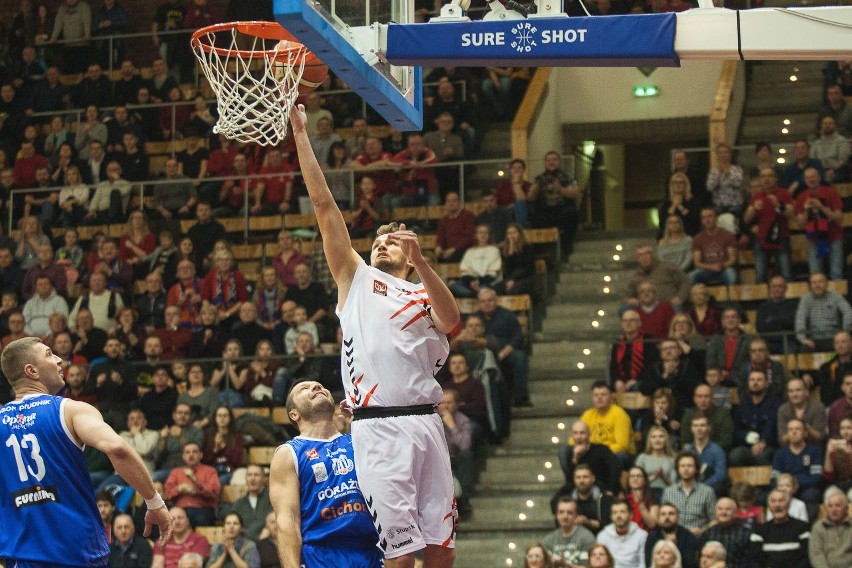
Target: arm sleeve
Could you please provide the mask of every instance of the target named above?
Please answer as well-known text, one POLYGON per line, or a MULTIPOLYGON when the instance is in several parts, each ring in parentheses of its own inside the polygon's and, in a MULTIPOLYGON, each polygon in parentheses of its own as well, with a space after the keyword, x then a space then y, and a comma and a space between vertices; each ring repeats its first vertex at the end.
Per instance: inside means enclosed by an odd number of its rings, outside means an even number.
POLYGON ((821 521, 817 521, 817 524, 814 526, 810 536, 810 542, 808 546, 808 556, 812 568, 829 568, 826 558, 825 552, 824 531, 819 528, 821 521))

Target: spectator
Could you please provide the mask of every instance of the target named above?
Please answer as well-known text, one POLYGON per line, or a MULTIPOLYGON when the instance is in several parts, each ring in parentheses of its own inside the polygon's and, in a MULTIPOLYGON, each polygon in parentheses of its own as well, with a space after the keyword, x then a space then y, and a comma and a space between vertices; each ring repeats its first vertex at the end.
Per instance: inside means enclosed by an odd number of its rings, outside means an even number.
POLYGON ((189 329, 180 325, 181 309, 177 306, 167 306, 164 312, 164 327, 153 330, 152 335, 159 338, 163 348, 162 359, 165 361, 170 361, 174 359, 181 359, 187 356, 192 334, 189 329))
MULTIPOLYGON (((237 429, 233 413, 229 407, 219 406, 214 410, 213 421, 205 430, 205 438, 201 462, 216 469, 220 484, 224 486, 230 482, 233 472, 242 466, 244 453, 242 435, 237 429)), ((245 478, 248 482, 248 474, 245 478)))
POLYGON ((680 557, 683 568, 698 568, 698 559, 700 546, 698 538, 691 532, 679 524, 679 511, 673 504, 665 504, 659 507, 659 522, 656 528, 650 530, 645 544, 644 551, 646 566, 657 566, 654 556, 660 542, 669 542, 673 544, 680 557))
POLYGON ((159 542, 155 543, 154 547, 152 568, 184 568, 183 557, 193 553, 197 554, 206 559, 210 554, 210 545, 206 537, 194 532, 188 516, 184 509, 178 506, 174 506, 169 510, 173 520, 171 536, 162 547, 159 542))
POLYGON ((710 438, 712 428, 710 420, 704 414, 696 414, 691 420, 691 435, 694 442, 682 445, 684 450, 694 453, 698 458, 700 466, 698 476, 698 480, 714 489, 717 495, 724 493, 727 486, 727 458, 721 446, 710 438))
POLYGON ((89 282, 89 292, 78 299, 69 316, 69 324, 72 329, 79 326, 78 319, 81 311, 85 309, 89 311, 94 319, 94 325, 101 330, 107 330, 116 326, 115 317, 118 309, 124 306, 121 295, 112 290, 106 290, 107 280, 103 273, 98 272, 91 275, 89 282))
POLYGON ((201 293, 201 282, 196 274, 195 266, 190 260, 184 259, 177 262, 177 271, 178 281, 169 290, 167 297, 167 304, 179 307, 181 311, 181 326, 192 329, 199 325, 199 312, 203 299, 201 293))
MULTIPOLYGON (((91 61, 86 68, 85 74, 80 81, 74 88, 72 95, 73 100, 76 107, 82 107, 93 106, 97 108, 108 107, 113 106, 112 90, 110 81, 107 77, 103 75, 103 69, 100 64, 91 61)), ((115 41, 122 41, 119 38, 115 41)), ((106 138, 102 141, 106 142, 106 138)))
POLYGON ((751 536, 752 557, 756 565, 782 568, 805 567, 809 566, 808 559, 808 546, 810 535, 808 523, 792 518, 788 515, 790 500, 790 496, 784 491, 776 489, 770 492, 768 499, 768 508, 773 514, 773 521, 757 526, 751 536))
POLYGON ((642 329, 641 317, 636 309, 628 309, 621 314, 621 326, 623 333, 616 344, 614 344, 611 351, 609 371, 612 388, 617 392, 633 391, 639 389, 639 381, 643 373, 650 370, 659 359, 659 352, 651 343, 645 344, 646 335, 642 329))
POLYGON ((0 247, 0 290, 3 294, 10 293, 18 294, 22 286, 24 274, 19 266, 15 261, 14 252, 7 244, 0 247))
POLYGON ((749 349, 753 336, 743 332, 741 328, 741 317, 739 311, 734 308, 726 308, 722 313, 721 321, 722 331, 721 335, 714 335, 709 342, 706 357, 706 366, 721 368, 725 373, 725 380, 733 380, 731 376, 734 369, 739 369, 748 364, 750 354, 749 349))
POLYGON ((669 302, 658 299, 656 287, 651 281, 639 284, 638 289, 638 304, 634 310, 639 313, 642 323, 642 330, 648 337, 659 339, 667 337, 671 320, 675 313, 674 307, 669 302))
POLYGON ((240 375, 245 366, 242 362, 238 361, 243 355, 241 342, 236 339, 230 339, 225 343, 222 351, 220 364, 211 371, 210 386, 219 390, 219 398, 221 403, 230 407, 239 407, 244 405, 244 400, 236 385, 240 385, 240 375))
POLYGON ((758 305, 755 324, 758 333, 762 335, 770 349, 770 353, 775 354, 790 352, 796 348, 795 338, 793 333, 795 329, 795 315, 798 305, 798 299, 787 299, 787 281, 783 276, 777 275, 771 278, 768 285, 769 293, 768 299, 758 305))
POLYGON ((352 160, 349 164, 351 168, 371 176, 376 184, 376 194, 380 201, 390 200, 399 195, 398 180, 391 154, 383 151, 380 140, 376 137, 368 136, 365 145, 365 152, 352 160))
POLYGON ((135 408, 128 413, 127 422, 127 430, 122 431, 120 435, 124 438, 137 453, 143 461, 149 472, 153 474, 156 468, 156 459, 159 453, 160 437, 159 432, 148 427, 148 422, 143 411, 135 408))
POLYGON ((124 179, 134 182, 140 182, 148 179, 149 175, 149 157, 143 148, 139 148, 139 137, 137 133, 132 131, 123 132, 122 143, 123 141, 123 151, 118 151, 114 152, 114 156, 121 164, 124 179))
MULTIPOLYGON (((712 542, 722 543, 724 550, 729 551, 730 559, 729 563, 730 568, 748 568, 753 565, 750 556, 750 543, 751 529, 744 526, 736 516, 736 504, 732 498, 722 497, 717 501, 715 510, 716 514, 714 522, 701 536, 701 542, 704 548, 712 542)), ((702 548, 702 558, 704 553, 702 548)))
POLYGON ((637 444, 644 448, 651 428, 656 427, 662 428, 674 443, 679 437, 680 429, 680 419, 682 411, 680 406, 676 404, 673 392, 668 387, 662 387, 653 391, 651 398, 651 407, 641 412, 635 423, 635 429, 642 435, 637 444))
POLYGON ((202 299, 216 306, 223 326, 227 328, 236 320, 235 314, 239 311, 241 305, 249 299, 245 277, 240 271, 233 268, 233 254, 226 251, 216 252, 214 258, 214 266, 200 283, 202 299))
MULTIPOLYGON (((262 192, 263 203, 262 208, 262 214, 281 214, 295 210, 293 186, 294 180, 292 173, 294 169, 290 162, 284 159, 280 149, 273 147, 267 151, 264 165, 262 165, 258 173, 262 175, 266 174, 269 176, 257 180, 258 190, 262 192), (273 176, 268 174, 278 174, 273 176)), ((348 191, 346 195, 347 202, 351 198, 348 191)))
MULTIPOLYGON (((74 138, 74 145, 80 160, 99 167, 103 158, 102 152, 95 149, 93 157, 93 142, 99 142, 101 151, 108 140, 108 127, 101 121, 100 112, 97 106, 93 104, 88 104, 82 121, 78 122, 77 131, 74 138), (95 160, 89 163, 90 158, 95 160)), ((100 170, 96 169, 91 173, 84 168, 83 173, 84 180, 95 184, 101 181, 100 170)))
POLYGON ((210 254, 216 242, 227 238, 224 227, 212 217, 212 208, 209 202, 201 201, 196 206, 195 214, 197 221, 186 233, 193 245, 193 250, 196 259, 206 259, 210 254))
POLYGON ((582 196, 582 192, 573 176, 562 170, 560 153, 551 150, 544 157, 544 172, 537 176, 528 196, 528 200, 534 205, 531 217, 532 226, 540 228, 555 227, 559 228, 562 255, 564 259, 568 259, 573 251, 573 243, 579 224, 579 215, 578 204, 582 196))
MULTIPOLYGON (((180 218, 187 218, 191 216, 193 207, 197 204, 197 193, 189 178, 180 174, 178 161, 174 158, 170 158, 166 161, 164 182, 154 186, 154 207, 148 211, 151 218, 163 219, 167 221, 175 217, 180 218)), ((191 229, 189 235, 192 239, 191 229)), ((196 249, 200 248, 196 244, 196 249)))
POLYGON ((694 535, 699 536, 708 528, 715 513, 715 494, 711 488, 697 480, 699 462, 696 455, 688 452, 682 452, 675 458, 675 466, 679 479, 678 483, 668 487, 664 490, 662 500, 663 504, 673 504, 680 513, 681 525, 686 528, 694 535))
MULTIPOLYGON (((700 168, 692 164, 686 152, 682 150, 677 149, 672 151, 672 172, 669 176, 666 183, 666 190, 672 186, 672 180, 678 173, 686 175, 689 181, 689 186, 693 194, 698 200, 699 207, 710 202, 711 197, 706 188, 707 175, 700 168)), ((696 219, 696 233, 698 229, 697 218, 696 219)))
POLYGON ((796 377, 789 379, 786 386, 787 400, 778 409, 778 440, 783 443, 787 442, 786 435, 786 426, 790 420, 795 418, 801 420, 805 427, 805 439, 807 443, 821 445, 826 436, 827 430, 827 408, 819 401, 811 398, 809 391, 804 380, 796 377))
MULTIPOLYGON (((237 512, 231 512, 224 516, 222 542, 212 546, 207 566, 217 568, 230 565, 238 565, 235 560, 245 563, 255 555, 256 546, 254 542, 245 536, 242 518, 237 512)), ((196 4, 206 2, 206 0, 196 0, 196 4)))
POLYGON ((842 388, 843 396, 832 402, 828 409, 828 437, 832 439, 836 439, 840 437, 840 422, 848 416, 852 416, 852 375, 844 375, 842 388))
POLYGON ((309 136, 313 136, 317 134, 319 122, 323 117, 333 121, 332 113, 327 109, 323 107, 323 100, 321 95, 316 92, 311 92, 305 98, 305 110, 307 117, 307 131, 309 136))
POLYGON ((646 568, 644 550, 648 533, 642 529, 631 520, 628 503, 621 501, 614 501, 611 506, 611 515, 612 523, 605 526, 598 535, 598 541, 612 551, 615 561, 615 568, 646 568))
POLYGON ((657 500, 649 485, 648 476, 643 468, 635 465, 628 469, 627 483, 622 489, 623 497, 628 504, 632 521, 645 531, 649 531, 657 525, 659 510, 657 500))
POLYGON ((178 249, 175 245, 173 234, 170 230, 166 229, 159 232, 157 246, 145 260, 143 265, 147 265, 148 270, 157 274, 169 287, 176 282, 176 269, 179 253, 178 249))
POLYGON ((268 405, 272 404, 275 391, 275 380, 281 363, 273 358, 275 353, 271 341, 267 339, 261 339, 254 347, 254 360, 249 363, 248 367, 241 371, 237 386, 246 401, 251 405, 268 405))
POLYGON ((661 237, 659 241, 657 250, 660 260, 674 264, 682 271, 688 270, 692 264, 692 237, 685 232, 683 221, 675 215, 670 215, 665 221, 664 229, 661 237))
MULTIPOLYGON (((437 95, 431 105, 424 111, 429 118, 425 122, 437 121, 443 113, 449 113, 452 117, 457 128, 456 134, 462 139, 464 147, 463 159, 472 159, 475 153, 476 143, 476 133, 475 124, 472 118, 475 114, 469 103, 461 100, 456 96, 455 87, 447 78, 442 78, 439 82, 437 89, 437 95)), ((461 155, 456 159, 462 159, 461 155)))
POLYGON ((293 238, 291 232, 287 230, 281 230, 278 235, 278 253, 273 257, 272 264, 275 269, 281 283, 286 287, 291 287, 296 284, 295 267, 306 262, 306 260, 302 253, 295 249, 293 245, 293 238))
POLYGON ((255 556, 249 560, 249 566, 266 567, 274 568, 280 566, 280 562, 276 540, 278 532, 275 512, 273 511, 266 516, 266 521, 264 533, 269 535, 256 541, 256 549, 255 556))
POLYGON ((23 308, 23 314, 26 321, 25 332, 30 335, 42 337, 47 335, 51 332, 47 320, 55 313, 69 314, 66 300, 57 294, 48 276, 39 276, 36 282, 36 294, 27 301, 23 308))
POLYGON ((197 428, 204 428, 210 424, 218 404, 218 396, 214 389, 208 386, 206 373, 203 365, 199 363, 189 363, 187 373, 187 389, 178 396, 178 404, 186 403, 192 408, 192 425, 197 428))
POLYGON ((459 409, 460 395, 456 389, 444 387, 442 404, 438 407, 448 445, 453 475, 458 481, 461 488, 461 494, 458 499, 458 515, 468 517, 472 511, 470 500, 474 490, 476 475, 476 468, 472 449, 473 437, 473 431, 470 418, 464 412, 459 409))
POLYGON ((839 438, 829 440, 827 445, 826 456, 823 469, 823 476, 826 482, 835 484, 842 490, 848 492, 852 487, 852 416, 847 416, 840 421, 839 430, 839 438))
POLYGON ((139 403, 139 407, 144 413, 153 429, 158 430, 171 425, 172 417, 177 403, 178 393, 176 389, 170 385, 172 378, 166 366, 160 366, 153 372, 152 381, 153 388, 143 395, 139 403))
POLYGON ((666 540, 658 541, 654 547, 651 555, 653 564, 649 565, 653 568, 678 568, 685 565, 681 557, 681 554, 678 548, 673 542, 666 540))
POLYGON ((127 133, 134 133, 138 139, 144 140, 145 136, 141 128, 135 123, 126 106, 116 106, 112 117, 107 124, 108 135, 107 140, 107 151, 112 157, 117 159, 119 154, 123 153, 125 149, 124 144, 124 135, 127 133))
POLYGON ((848 373, 852 373, 852 336, 849 331, 841 330, 835 334, 833 344, 835 356, 821 366, 815 380, 811 374, 804 374, 803 378, 809 386, 818 385, 820 389, 820 398, 824 405, 828 406, 843 396, 841 388, 843 377, 848 373))
POLYGON ((837 131, 837 120, 831 116, 823 116, 820 120, 819 137, 812 142, 811 153, 813 158, 820 161, 823 167, 823 179, 829 184, 846 180, 842 171, 850 156, 850 144, 844 135, 837 131))
POLYGON ((220 207, 216 211, 217 216, 234 216, 247 213, 256 214, 260 213, 262 209, 263 186, 260 179, 248 177, 255 173, 250 167, 246 154, 237 153, 233 159, 233 174, 222 185, 219 196, 220 207))
POLYGON ((32 216, 28 216, 21 219, 18 224, 21 234, 18 240, 15 252, 15 257, 21 270, 27 271, 34 266, 39 265, 38 252, 38 247, 42 245, 50 245, 50 240, 43 231, 38 219, 32 216))
MULTIPOLYGON (((675 482, 674 459, 674 453, 668 433, 663 427, 654 425, 647 432, 644 452, 637 457, 634 467, 638 467, 644 471, 647 476, 649 487, 658 499, 661 495, 664 489, 675 482)), ((648 528, 654 528, 649 523, 648 528)))
POLYGON ((679 307, 688 299, 690 292, 690 281, 684 272, 672 263, 660 260, 656 255, 650 243, 640 243, 636 248, 636 257, 639 266, 628 282, 626 304, 638 305, 638 289, 640 284, 647 281, 652 283, 656 286, 658 297, 661 301, 668 301, 674 306, 679 307))
POLYGON ((527 355, 523 350, 524 341, 520 324, 516 315, 503 307, 497 305, 497 295, 492 289, 481 289, 478 295, 480 309, 476 314, 484 322, 486 339, 500 349, 496 352, 498 361, 511 367, 514 405, 525 407, 532 406, 529 397, 528 379, 529 375, 529 361, 527 355))
POLYGON ((26 323, 25 316, 19 311, 13 311, 8 318, 8 323, 9 333, 2 338, 2 343, 0 343, 0 347, 4 348, 13 341, 28 336, 28 334, 24 332, 26 323))
MULTIPOLYGON (((788 473, 782 473, 775 479, 775 487, 785 492, 791 497, 789 511, 788 513, 791 518, 798 519, 805 522, 809 522, 809 517, 808 507, 805 502, 795 497, 799 490, 798 480, 792 475, 788 473)), ((766 515, 766 522, 771 521, 773 517, 771 510, 767 510, 766 515)), ((755 509, 760 510, 762 515, 762 508, 755 506, 755 509)), ((746 484, 745 487, 752 487, 746 484)))
MULTIPOLYGON (((342 142, 334 142, 330 148, 329 159, 327 164, 322 164, 326 180, 335 201, 340 209, 344 210, 349 208, 354 196, 354 188, 352 176, 348 169, 350 159, 346 149, 346 145, 342 142)), ((289 204, 282 203, 282 207, 289 207, 289 204)), ((357 154, 359 155, 363 153, 363 147, 357 154)))
POLYGON ((500 180, 494 192, 497 206, 509 210, 518 224, 522 227, 529 227, 529 211, 527 202, 529 193, 532 187, 532 183, 525 179, 526 163, 520 159, 513 159, 509 165, 509 176, 500 180))
POLYGON ((63 72, 72 74, 84 72, 89 62, 92 31, 91 27, 92 21, 91 9, 85 0, 66 0, 58 9, 54 21, 54 25, 50 37, 49 43, 55 43, 60 38, 67 41, 62 46, 63 72))
POLYGON ((612 498, 600 490, 596 483, 596 478, 587 464, 580 464, 575 467, 573 483, 574 489, 570 496, 577 501, 578 511, 577 524, 586 528, 596 535, 610 522, 612 498))
POLYGON ((132 516, 121 513, 114 517, 112 528, 113 538, 110 548, 110 555, 109 562, 113 568, 149 568, 153 560, 153 549, 147 539, 138 537, 135 533, 135 527, 132 516))
POLYGON ((734 447, 729 456, 730 466, 770 465, 774 451, 777 446, 777 418, 780 401, 778 396, 769 392, 769 384, 765 371, 754 369, 748 375, 748 396, 744 396, 733 412, 734 430, 734 447))
POLYGON ((51 285, 59 294, 64 294, 67 289, 67 279, 65 269, 54 260, 53 247, 49 244, 39 244, 36 248, 36 255, 37 263, 26 272, 21 289, 22 300, 29 299, 36 291, 37 280, 42 277, 47 277, 51 285))
POLYGON ((54 65, 50 65, 47 70, 44 79, 37 82, 34 87, 29 102, 28 109, 35 113, 57 111, 63 111, 67 106, 70 101, 70 99, 67 87, 60 82, 61 77, 59 68, 54 65))
POLYGON ((349 224, 349 234, 353 238, 369 237, 374 234, 378 222, 387 211, 385 206, 379 212, 380 205, 377 198, 375 182, 372 177, 364 175, 360 180, 358 189, 359 193, 357 203, 357 208, 353 210, 349 224))
MULTIPOLYGON (((273 383, 273 400, 279 402, 284 400, 289 389, 298 379, 303 378, 318 382, 328 389, 337 399, 342 393, 342 383, 339 360, 335 357, 322 356, 323 352, 316 343, 311 332, 298 332, 292 356, 285 360, 285 366, 278 370, 273 383)), ((338 330, 338 343, 342 342, 342 336, 338 330)))
POLYGON ((19 188, 29 188, 36 186, 36 176, 35 174, 37 169, 48 165, 47 159, 36 152, 36 148, 32 141, 25 140, 21 143, 19 156, 16 160, 13 170, 14 176, 14 184, 19 188))
POLYGON ((849 516, 849 502, 841 490, 827 490, 824 501, 826 513, 825 518, 816 521, 811 530, 808 552, 810 563, 813 568, 844 568, 852 564, 852 549, 848 546, 852 539, 852 523, 849 516))
POLYGON ((491 288, 500 276, 502 260, 499 248, 490 243, 490 230, 488 225, 480 224, 475 228, 475 244, 465 251, 460 264, 460 277, 450 284, 450 289, 456 297, 473 297, 482 289, 487 287, 491 288))
POLYGON ((131 364, 125 360, 121 351, 121 344, 117 339, 111 338, 106 341, 101 355, 105 355, 101 362, 92 365, 84 390, 85 394, 96 394, 99 409, 103 415, 105 421, 116 430, 120 430, 127 422, 127 415, 137 401, 137 383, 131 378, 134 376, 131 364))
POLYGON ((730 213, 738 218, 742 212, 743 206, 743 196, 742 185, 744 174, 740 166, 732 162, 733 156, 733 149, 725 143, 717 145, 715 149, 716 164, 708 173, 706 187, 711 196, 713 206, 718 214, 730 213))
POLYGON ((787 376, 786 370, 783 364, 770 358, 768 344, 761 338, 753 338, 749 344, 749 360, 747 364, 733 369, 731 375, 731 380, 739 390, 740 400, 748 394, 748 378, 751 370, 759 370, 765 372, 769 385, 769 391, 779 397, 783 396, 786 390, 787 376))
MULTIPOLYGON (((92 269, 92 275, 97 273, 105 276, 106 280, 106 288, 114 292, 121 294, 131 294, 133 283, 133 266, 125 262, 119 257, 117 244, 113 240, 107 239, 100 245, 99 256, 99 260, 92 269)), ((90 277, 90 288, 91 286, 91 275, 90 277)))
POLYGON ((852 133, 842 128, 843 122, 842 118, 849 115, 848 106, 844 98, 841 85, 833 83, 825 86, 823 99, 825 103, 820 111, 818 119, 815 126, 815 132, 819 133, 822 118, 826 116, 830 116, 836 120, 840 129, 840 133, 846 136, 852 133))
POLYGON ((149 273, 145 278, 145 292, 136 297, 134 307, 138 315, 139 324, 144 327, 145 333, 151 333, 157 328, 161 328, 165 326, 165 309, 169 305, 167 296, 163 287, 163 279, 157 271, 149 273))
MULTIPOLYGON (((117 224, 124 221, 132 187, 128 181, 122 178, 122 171, 121 164, 117 161, 110 161, 106 168, 106 179, 98 184, 91 200, 85 220, 92 224, 117 224)), ((141 211, 137 211, 133 214, 143 215, 141 211)), ((121 237, 123 242, 125 237, 121 237)))
POLYGON ((589 557, 589 568, 615 568, 615 561, 612 554, 606 546, 597 542, 590 548, 588 553, 589 557))
MULTIPOLYGON (((427 132, 423 138, 425 145, 435 153, 438 163, 463 161, 464 157, 464 143, 461 137, 454 132, 456 122, 451 112, 442 112, 433 120, 438 130, 427 132)), ((455 166, 436 167, 436 175, 441 195, 446 199, 447 194, 454 188, 459 187, 459 169, 455 166)))
POLYGON ((246 495, 236 500, 233 505, 233 511, 239 514, 244 522, 244 533, 247 538, 257 542, 263 531, 264 527, 268 525, 267 519, 272 511, 266 477, 262 466, 255 464, 249 464, 246 468, 246 495))
POLYGON ((757 225, 753 247, 757 282, 765 282, 768 272, 768 257, 774 254, 777 264, 776 269, 786 280, 792 277, 790 254, 790 234, 788 221, 794 214, 792 200, 787 190, 779 186, 775 170, 771 167, 766 167, 760 170, 760 190, 753 194, 743 217, 744 223, 757 225))
POLYGON ((445 203, 446 215, 439 220, 437 239, 435 249, 439 262, 459 262, 467 249, 474 243, 476 217, 468 210, 463 207, 458 193, 451 191, 446 194, 445 203))
POLYGON ((629 416, 623 409, 613 402, 613 393, 609 386, 603 381, 596 381, 592 386, 593 407, 585 411, 581 416, 581 420, 588 425, 592 433, 591 442, 606 444, 622 463, 622 469, 626 469, 632 461, 635 450, 633 445, 632 430, 629 416))
POLYGON ((736 284, 737 276, 735 267, 737 261, 736 244, 736 237, 728 231, 717 226, 717 213, 713 208, 705 207, 700 211, 702 229, 693 239, 693 270, 689 275, 693 283, 708 283, 718 280, 729 286, 736 284))
POLYGON ((113 102, 117 105, 129 105, 137 102, 139 90, 144 86, 144 82, 137 72, 137 70, 132 60, 128 59, 124 59, 120 64, 118 77, 113 83, 113 102))
POLYGON ((391 207, 396 207, 402 205, 440 205, 441 198, 436 171, 432 165, 436 163, 438 159, 434 151, 425 145, 423 137, 420 133, 413 133, 408 136, 406 148, 393 156, 392 161, 402 166, 400 173, 401 188, 403 198, 399 200, 391 200, 391 207))
POLYGON ((153 477, 160 481, 165 481, 172 469, 183 466, 183 445, 191 442, 201 448, 204 440, 204 435, 202 431, 191 424, 192 416, 192 407, 188 404, 181 402, 176 405, 172 417, 172 425, 161 429, 157 463, 158 468, 153 477))
POLYGON ((542 540, 542 545, 551 555, 555 561, 560 562, 562 566, 574 568, 588 565, 588 550, 595 542, 595 535, 585 527, 577 524, 578 510, 578 503, 570 497, 564 496, 558 499, 556 506, 556 521, 558 528, 546 535, 542 540))
POLYGON ((527 243, 522 226, 516 223, 510 223, 506 230, 506 238, 502 251, 502 279, 495 284, 495 291, 502 295, 521 295, 526 294, 535 295, 534 283, 535 259, 532 246, 527 243))
POLYGON ((220 491, 221 487, 215 468, 201 463, 202 453, 201 447, 197 443, 189 442, 182 447, 183 465, 173 469, 165 482, 166 498, 185 511, 193 526, 212 525, 215 519, 215 510, 218 505, 220 491))
POLYGON ((829 275, 832 280, 843 279, 843 232, 842 228, 843 204, 839 194, 835 188, 821 184, 819 171, 814 168, 807 168, 804 173, 804 185, 795 201, 795 212, 800 222, 805 226, 808 239, 808 258, 809 270, 812 275, 823 271, 824 258, 829 260, 829 275))
POLYGON ((812 168, 816 169, 821 180, 823 173, 823 167, 819 160, 812 158, 810 152, 810 145, 805 139, 795 141, 794 149, 794 158, 796 159, 784 168, 781 185, 786 188, 795 200, 798 196, 806 187, 804 176, 806 170, 812 168))
POLYGON ((797 338, 804 349, 808 351, 830 351, 833 345, 833 337, 839 330, 852 328, 852 309, 846 299, 838 293, 828 289, 828 280, 824 274, 817 272, 810 275, 810 291, 801 298, 796 312, 795 323, 797 338))
POLYGON ((708 541, 701 549, 699 566, 702 568, 727 568, 727 555, 726 548, 719 541, 708 541))
MULTIPOLYGON (((676 409, 674 403, 667 411, 672 414, 672 418, 680 418, 683 409, 692 405, 692 401, 694 389, 701 381, 701 371, 690 357, 683 354, 679 343, 673 339, 665 339, 657 344, 660 354, 660 360, 644 370, 639 378, 639 390, 646 396, 652 396, 660 388, 670 389, 676 403, 676 409)), ((649 344, 646 348, 653 349, 649 344)))
POLYGON ((328 314, 329 299, 325 289, 320 283, 311 281, 311 273, 306 263, 299 263, 294 269, 295 285, 288 287, 284 300, 290 300, 305 308, 308 317, 307 321, 316 324, 319 328, 328 314))
POLYGON ((566 480, 567 489, 573 489, 574 471, 581 464, 588 466, 594 475, 600 489, 612 494, 617 493, 620 488, 620 467, 613 467, 617 459, 607 445, 602 443, 591 442, 590 438, 591 432, 589 426, 581 420, 576 420, 571 429, 572 435, 568 445, 562 447, 559 451, 559 461, 566 480))
POLYGON ((823 453, 821 447, 806 442, 806 430, 804 422, 794 417, 786 424, 786 445, 781 447, 774 454, 772 463, 774 476, 785 473, 795 476, 800 491, 795 495, 815 509, 819 504, 821 496, 820 488, 822 479, 823 459, 823 453))
POLYGON ((524 558, 524 568, 553 568, 553 563, 549 553, 541 544, 534 544, 527 547, 524 558))
POLYGON ((486 401, 484 388, 480 380, 470 374, 466 358, 462 353, 455 352, 449 355, 447 363, 450 373, 449 379, 440 385, 444 388, 451 388, 455 393, 455 400, 458 410, 463 413, 472 421, 475 439, 480 437, 487 426, 486 401))
POLYGON ((107 340, 107 332, 103 329, 99 327, 95 327, 95 321, 92 313, 90 309, 81 307, 77 314, 76 325, 72 330, 77 337, 77 340, 74 347, 74 352, 84 356, 88 361, 92 361, 97 358, 102 356, 104 346, 107 340))

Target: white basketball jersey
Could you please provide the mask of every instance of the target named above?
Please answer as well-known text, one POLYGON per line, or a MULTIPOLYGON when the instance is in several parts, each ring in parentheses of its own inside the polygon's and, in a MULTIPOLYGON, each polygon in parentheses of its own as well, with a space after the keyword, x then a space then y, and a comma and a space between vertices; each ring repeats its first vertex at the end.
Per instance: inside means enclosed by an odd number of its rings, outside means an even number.
POLYGON ((440 404, 443 392, 433 375, 445 364, 449 351, 447 337, 437 330, 430 314, 431 307, 424 286, 394 277, 362 262, 356 271, 343 309, 338 311, 343 333, 341 360, 343 384, 350 404, 353 408, 440 404))

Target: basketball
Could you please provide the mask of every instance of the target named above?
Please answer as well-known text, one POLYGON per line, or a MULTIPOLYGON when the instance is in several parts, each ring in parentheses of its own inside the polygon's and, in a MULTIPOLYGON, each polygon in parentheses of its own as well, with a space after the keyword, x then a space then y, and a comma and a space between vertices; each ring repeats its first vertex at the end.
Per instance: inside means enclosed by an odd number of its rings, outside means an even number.
POLYGON ((328 76, 329 70, 327 66, 314 54, 310 53, 305 59, 304 71, 302 77, 299 82, 298 90, 300 94, 305 94, 313 91, 319 87, 328 76))

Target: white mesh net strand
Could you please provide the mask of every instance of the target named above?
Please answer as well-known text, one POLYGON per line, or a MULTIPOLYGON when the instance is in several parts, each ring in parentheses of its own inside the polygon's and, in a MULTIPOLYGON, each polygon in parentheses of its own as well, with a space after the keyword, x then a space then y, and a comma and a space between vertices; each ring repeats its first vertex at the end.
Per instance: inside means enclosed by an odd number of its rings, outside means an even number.
POLYGON ((222 133, 228 138, 243 142, 254 142, 263 146, 276 145, 286 138, 290 111, 299 94, 298 89, 304 68, 307 49, 302 45, 284 41, 276 42, 274 49, 266 49, 265 39, 238 32, 235 28, 218 33, 208 32, 192 42, 192 48, 204 74, 216 94, 219 118, 213 129, 214 133, 222 133), (240 44, 246 44, 246 38, 250 39, 250 49, 243 49, 240 54, 240 44), (217 47, 217 39, 230 43, 227 48, 217 47), (250 52, 250 58, 244 52, 250 52))

